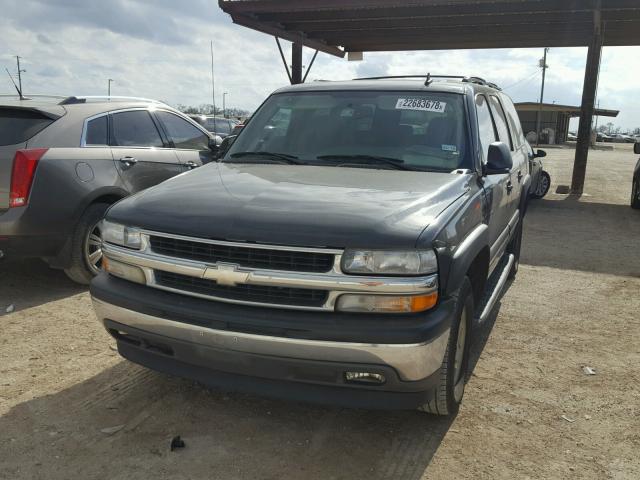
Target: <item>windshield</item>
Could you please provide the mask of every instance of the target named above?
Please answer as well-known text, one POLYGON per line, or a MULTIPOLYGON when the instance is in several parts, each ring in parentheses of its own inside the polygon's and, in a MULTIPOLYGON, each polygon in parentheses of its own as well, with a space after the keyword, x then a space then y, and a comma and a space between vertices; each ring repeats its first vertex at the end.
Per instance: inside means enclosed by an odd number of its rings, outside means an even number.
POLYGON ((255 161, 258 153, 287 155, 296 159, 301 163, 360 166, 364 163, 371 168, 389 168, 389 163, 380 161, 381 157, 402 165, 403 169, 449 171, 461 168, 471 168, 463 96, 458 94, 430 92, 323 91, 310 93, 288 93, 272 95, 257 112, 225 156, 224 161, 255 161))

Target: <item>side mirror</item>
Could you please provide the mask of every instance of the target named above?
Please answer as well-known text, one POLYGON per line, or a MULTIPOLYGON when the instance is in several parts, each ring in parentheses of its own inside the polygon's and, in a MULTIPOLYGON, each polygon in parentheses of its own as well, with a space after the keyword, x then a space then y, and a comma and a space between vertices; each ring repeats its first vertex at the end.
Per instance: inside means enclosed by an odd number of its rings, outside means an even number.
POLYGON ((640 141, 637 141, 634 145, 634 153, 636 154, 640 154, 640 141))
POLYGON ((208 145, 209 148, 212 152, 217 153, 220 147, 221 144, 221 140, 219 136, 214 136, 209 138, 208 145))
POLYGON ((237 137, 237 135, 229 135, 223 139, 218 149, 217 154, 217 158, 222 158, 227 152, 234 142, 237 137))
POLYGON ((484 169, 485 175, 505 174, 510 172, 513 165, 511 153, 508 146, 502 142, 494 142, 489 146, 487 162, 484 169))
POLYGON ((547 154, 546 151, 542 150, 538 150, 534 153, 534 157, 538 158, 542 158, 546 157, 547 154))

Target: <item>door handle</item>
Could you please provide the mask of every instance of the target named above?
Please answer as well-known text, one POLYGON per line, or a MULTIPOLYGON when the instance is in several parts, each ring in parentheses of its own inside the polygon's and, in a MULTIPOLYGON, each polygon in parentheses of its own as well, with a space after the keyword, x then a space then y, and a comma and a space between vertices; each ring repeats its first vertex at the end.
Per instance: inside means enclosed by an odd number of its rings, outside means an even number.
POLYGON ((190 169, 193 169, 199 166, 196 162, 190 161, 189 161, 184 164, 190 169))
POLYGON ((517 176, 519 184, 520 183, 523 177, 522 171, 520 170, 519 169, 517 176))
POLYGON ((131 166, 137 163, 138 161, 135 157, 129 156, 125 156, 119 159, 119 161, 125 165, 130 167, 131 166))
POLYGON ((510 194, 513 189, 513 185, 511 181, 512 180, 509 180, 506 186, 507 193, 510 194))

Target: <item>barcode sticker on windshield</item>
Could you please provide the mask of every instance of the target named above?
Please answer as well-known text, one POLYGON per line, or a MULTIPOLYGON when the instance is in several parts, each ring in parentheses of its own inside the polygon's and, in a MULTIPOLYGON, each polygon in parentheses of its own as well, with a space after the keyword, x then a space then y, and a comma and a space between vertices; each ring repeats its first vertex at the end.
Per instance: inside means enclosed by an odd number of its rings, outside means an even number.
POLYGON ((446 106, 446 102, 436 101, 438 100, 431 100, 422 98, 399 98, 396 104, 396 109, 417 110, 441 113, 445 111, 446 106))

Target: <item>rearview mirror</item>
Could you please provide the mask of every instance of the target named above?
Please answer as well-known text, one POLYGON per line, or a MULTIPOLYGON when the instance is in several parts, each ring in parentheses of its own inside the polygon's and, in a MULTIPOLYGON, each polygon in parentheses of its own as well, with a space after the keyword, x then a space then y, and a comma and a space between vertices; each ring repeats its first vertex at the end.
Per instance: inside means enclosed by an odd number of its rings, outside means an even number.
POLYGON ((640 142, 636 142, 634 145, 634 153, 636 154, 640 154, 640 142))
POLYGON ((546 151, 542 150, 538 150, 534 153, 534 157, 538 158, 542 158, 546 157, 547 154, 546 151))
POLYGON ((504 174, 509 173, 513 165, 511 153, 508 146, 502 142, 494 142, 489 146, 487 162, 484 169, 485 175, 504 174))

